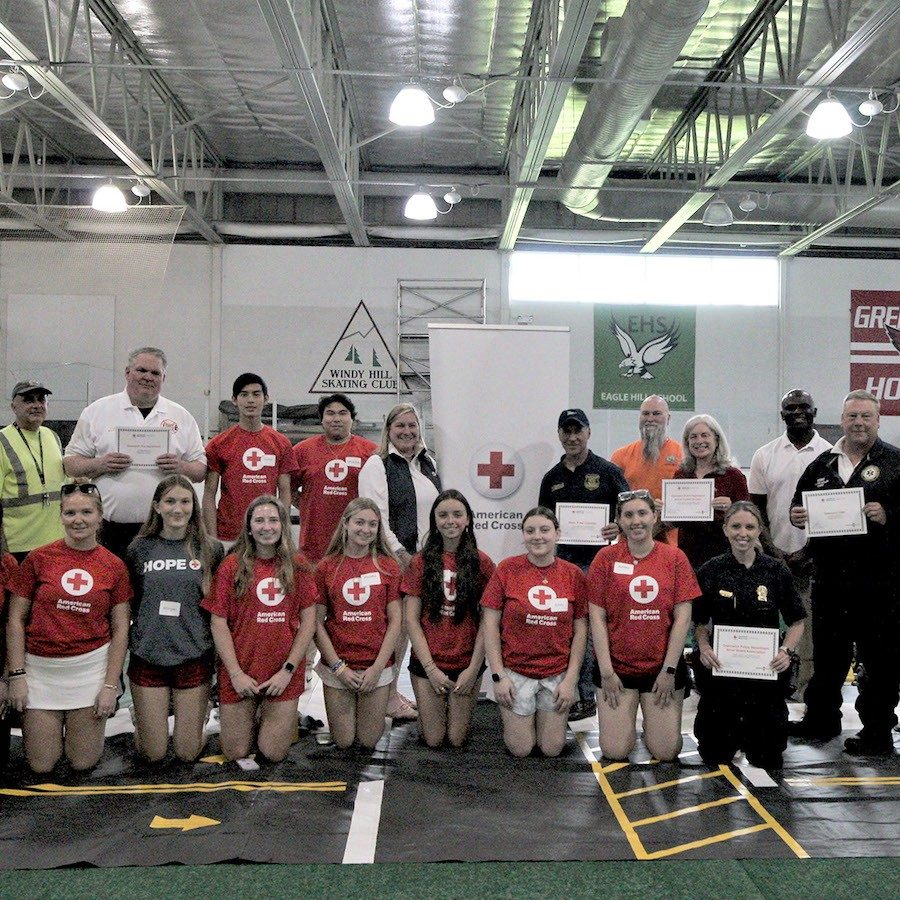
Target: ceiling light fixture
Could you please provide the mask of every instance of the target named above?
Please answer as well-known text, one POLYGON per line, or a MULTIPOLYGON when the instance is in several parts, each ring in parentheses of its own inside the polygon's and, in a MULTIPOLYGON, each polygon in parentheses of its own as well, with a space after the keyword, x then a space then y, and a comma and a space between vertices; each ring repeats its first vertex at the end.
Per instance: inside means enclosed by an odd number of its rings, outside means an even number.
POLYGON ((430 97, 421 87, 414 85, 408 85, 400 90, 391 104, 389 115, 390 121, 401 127, 421 127, 430 124, 434 121, 434 107, 430 97))
POLYGON ((405 205, 404 212, 405 217, 411 219, 419 221, 425 221, 437 219, 438 210, 434 200, 430 194, 423 189, 419 189, 417 192, 410 196, 405 205))
POLYGON ((756 199, 748 192, 741 200, 739 203, 739 207, 741 211, 749 213, 757 209, 758 203, 756 199))
POLYGON ((0 94, 0 99, 8 99, 19 93, 27 92, 31 99, 37 99, 45 93, 43 86, 39 93, 32 93, 31 83, 26 72, 22 70, 18 64, 11 60, 0 60, 0 67, 4 67, 6 71, 0 78, 0 83, 10 92, 6 94, 0 94))
POLYGON ((102 212, 117 213, 126 211, 128 207, 124 194, 118 187, 110 182, 99 187, 94 193, 91 204, 94 209, 102 212))
POLYGON ((726 201, 717 196, 705 207, 702 219, 703 224, 710 227, 724 227, 732 225, 734 221, 734 216, 730 207, 726 201))
POLYGON ((461 85, 461 79, 457 76, 454 82, 443 89, 442 96, 449 104, 454 105, 463 102, 469 96, 469 92, 461 85))
POLYGON ((462 198, 456 187, 451 187, 443 196, 444 201, 448 203, 451 207, 454 206, 460 202, 462 198))
POLYGON ((807 135, 819 140, 829 140, 844 137, 851 133, 853 125, 852 121, 845 107, 829 93, 825 99, 819 102, 807 122, 806 131, 807 135))
POLYGON ((151 193, 151 188, 143 182, 141 181, 134 184, 131 188, 131 192, 136 196, 141 199, 148 197, 151 193))

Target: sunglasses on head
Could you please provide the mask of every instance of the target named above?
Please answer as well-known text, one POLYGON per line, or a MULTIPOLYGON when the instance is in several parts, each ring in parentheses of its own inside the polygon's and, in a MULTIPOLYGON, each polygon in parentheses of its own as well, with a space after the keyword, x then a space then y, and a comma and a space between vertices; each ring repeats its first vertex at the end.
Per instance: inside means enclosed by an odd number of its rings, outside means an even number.
POLYGON ((639 489, 620 492, 617 496, 618 503, 623 503, 635 499, 651 499, 651 494, 649 490, 643 489, 639 489))
POLYGON ((100 491, 96 484, 90 483, 67 483, 60 486, 60 495, 63 497, 69 496, 74 493, 79 492, 88 495, 92 495, 100 498, 100 491))

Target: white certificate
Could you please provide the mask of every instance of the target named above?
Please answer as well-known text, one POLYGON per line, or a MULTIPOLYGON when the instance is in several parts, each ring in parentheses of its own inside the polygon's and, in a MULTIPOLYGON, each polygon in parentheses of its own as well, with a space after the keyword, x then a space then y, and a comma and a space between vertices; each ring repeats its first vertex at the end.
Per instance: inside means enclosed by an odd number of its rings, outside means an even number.
POLYGON ((778 675, 769 665, 777 654, 780 636, 778 629, 740 626, 724 626, 716 625, 714 629, 713 650, 722 667, 711 671, 714 676, 744 678, 762 680, 777 680, 778 675))
POLYGON ((117 452, 129 455, 132 460, 132 466, 145 468, 156 467, 156 459, 161 455, 169 453, 170 432, 167 428, 151 427, 117 427, 117 452))
POLYGON ((557 503, 556 514, 560 523, 560 535, 559 542, 563 544, 596 546, 609 543, 602 537, 601 529, 609 523, 609 504, 581 503, 557 503))
POLYGON ((684 479, 663 479, 662 484, 662 495, 663 507, 661 517, 663 521, 712 521, 714 517, 712 502, 714 497, 715 481, 710 478, 686 478, 684 479))
POLYGON ((802 501, 808 515, 806 530, 809 537, 819 537, 867 534, 867 519, 863 511, 865 501, 863 487, 802 492, 802 501))

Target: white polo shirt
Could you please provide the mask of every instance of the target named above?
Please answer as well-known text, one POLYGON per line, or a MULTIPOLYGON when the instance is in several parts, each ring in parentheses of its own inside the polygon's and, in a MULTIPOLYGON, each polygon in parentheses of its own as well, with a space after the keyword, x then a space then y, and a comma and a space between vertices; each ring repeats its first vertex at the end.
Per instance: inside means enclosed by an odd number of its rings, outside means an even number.
MULTIPOLYGON (((177 454, 185 461, 206 460, 198 425, 193 416, 181 406, 160 396, 146 419, 128 396, 127 391, 97 399, 82 411, 64 456, 98 457, 117 451, 116 427, 166 427, 170 432, 170 452, 177 454)), ((147 469, 131 467, 121 473, 105 474, 94 479, 101 492, 105 519, 119 523, 142 523, 147 517, 155 488, 164 475, 158 468, 147 469)))
POLYGON ((752 458, 748 480, 749 494, 767 494, 767 512, 773 544, 786 553, 793 553, 805 546, 807 539, 803 530, 792 526, 789 517, 791 502, 800 477, 810 463, 823 452, 832 449, 832 445, 814 430, 812 439, 805 447, 798 449, 792 444, 785 433, 757 450, 752 458))

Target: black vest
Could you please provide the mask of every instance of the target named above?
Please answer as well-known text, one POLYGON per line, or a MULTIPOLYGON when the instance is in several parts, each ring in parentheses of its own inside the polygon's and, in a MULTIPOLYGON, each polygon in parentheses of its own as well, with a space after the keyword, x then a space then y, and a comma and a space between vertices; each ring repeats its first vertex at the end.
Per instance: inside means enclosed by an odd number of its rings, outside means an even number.
MULTIPOLYGON (((389 526, 407 552, 415 554, 418 540, 417 519, 417 503, 410 465, 404 457, 390 452, 384 460, 384 464, 388 494, 389 526)), ((433 462, 424 447, 417 455, 421 471, 433 484, 440 493, 441 483, 433 462)))

